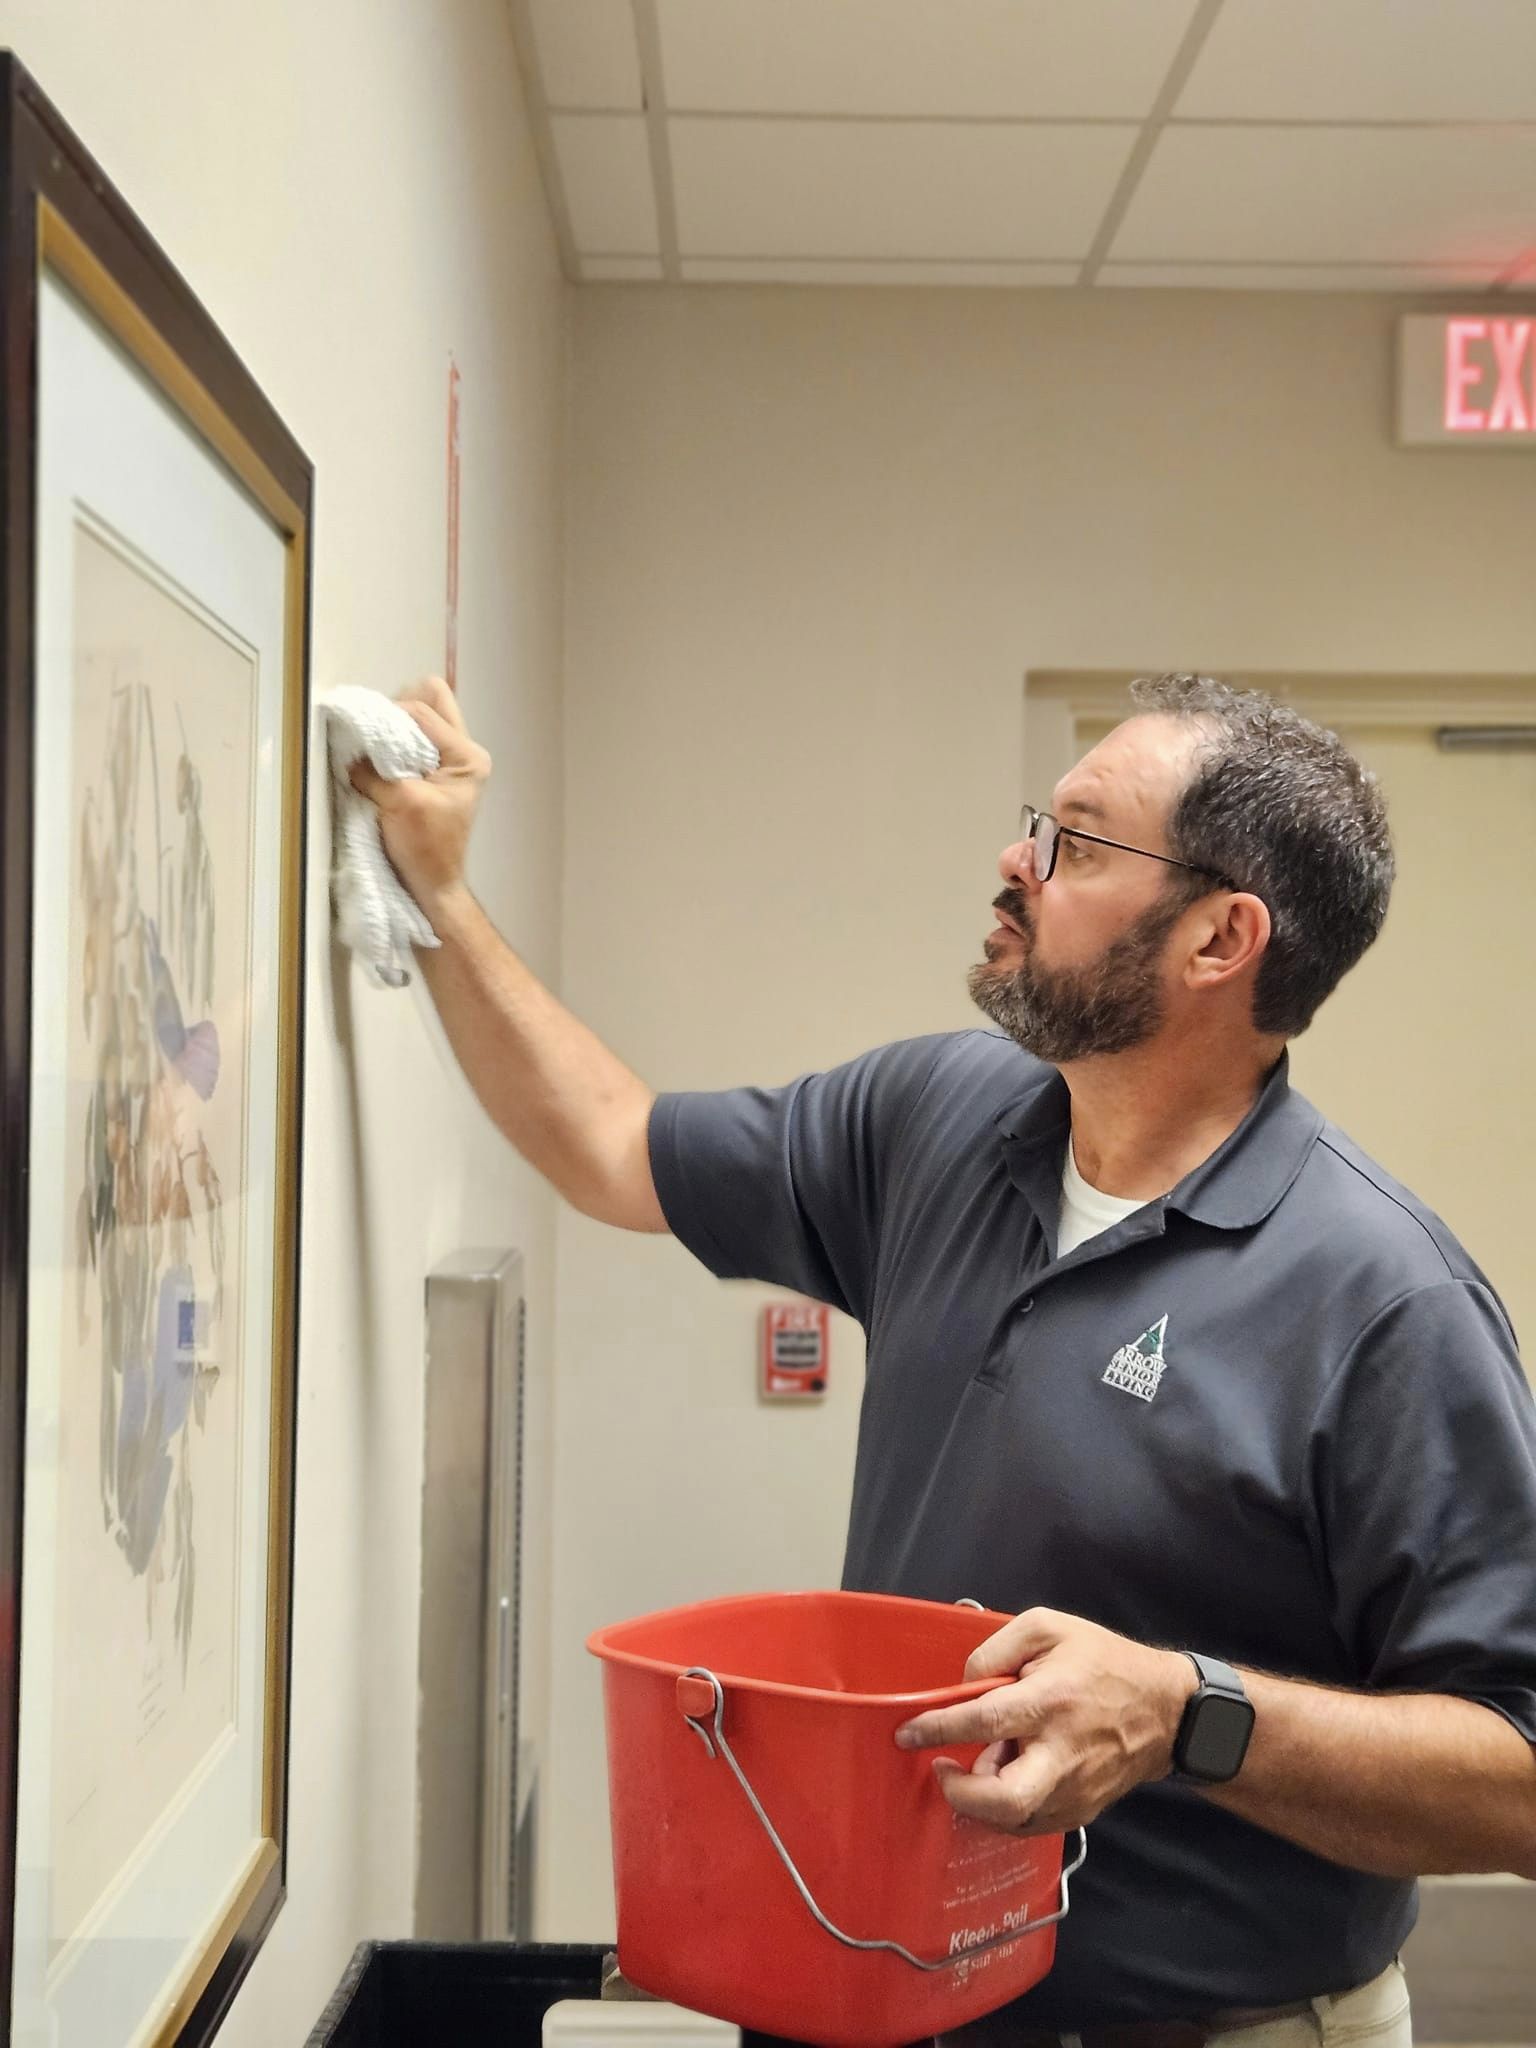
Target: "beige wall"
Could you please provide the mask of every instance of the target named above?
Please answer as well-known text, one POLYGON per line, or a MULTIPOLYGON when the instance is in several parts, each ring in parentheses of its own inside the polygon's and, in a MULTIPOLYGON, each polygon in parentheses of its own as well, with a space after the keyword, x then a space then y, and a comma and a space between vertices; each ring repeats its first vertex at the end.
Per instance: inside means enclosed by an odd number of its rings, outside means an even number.
MULTIPOLYGON (((962 977, 987 927, 995 858, 1022 796, 1020 676, 1028 667, 1507 671, 1531 667, 1536 640, 1536 464, 1519 458, 1395 451, 1389 440, 1392 303, 1334 296, 591 289, 575 297, 567 642, 566 996, 650 1081, 665 1088, 777 1079, 900 1035, 969 1022, 962 977)), ((717 1286, 675 1246, 628 1240, 561 1218, 552 1749, 547 1788, 543 1932, 592 1939, 610 1930, 598 1677, 579 1644, 595 1623, 717 1592, 836 1582, 859 1391, 855 1331, 836 1332, 835 1391, 824 1412, 760 1412, 751 1393, 756 1289, 717 1286)))
MULTIPOLYGON (((480 829, 474 871, 485 898, 543 973, 557 977, 561 800, 560 609, 564 294, 527 133, 502 0, 136 0, 131 7, 0 0, 0 42, 13 47, 192 283, 317 466, 313 660, 318 685, 343 679, 390 687, 443 662, 446 370, 451 349, 463 370, 461 679, 465 704, 499 763, 500 802, 480 829)), ((429 1029, 419 997, 369 989, 327 945, 328 804, 318 774, 310 816, 311 916, 289 1898, 220 2039, 236 2048, 301 2041, 360 1937, 409 1932, 412 1882, 423 1276, 440 1254, 466 1243, 516 1243, 528 1252, 531 1287, 532 1606, 542 1616, 553 1253, 552 1200, 491 1136, 429 1029)))

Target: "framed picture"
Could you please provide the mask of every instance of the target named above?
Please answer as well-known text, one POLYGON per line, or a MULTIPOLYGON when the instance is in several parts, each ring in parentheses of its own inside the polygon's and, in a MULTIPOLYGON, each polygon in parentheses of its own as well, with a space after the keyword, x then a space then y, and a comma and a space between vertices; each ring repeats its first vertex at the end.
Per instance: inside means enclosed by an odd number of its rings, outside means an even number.
POLYGON ((4 560, 0 610, 0 1978, 5 2048, 108 2048, 209 2038, 284 1899, 300 1118, 302 914, 311 466, 182 280, 15 60, 0 53, 0 343, 4 560))

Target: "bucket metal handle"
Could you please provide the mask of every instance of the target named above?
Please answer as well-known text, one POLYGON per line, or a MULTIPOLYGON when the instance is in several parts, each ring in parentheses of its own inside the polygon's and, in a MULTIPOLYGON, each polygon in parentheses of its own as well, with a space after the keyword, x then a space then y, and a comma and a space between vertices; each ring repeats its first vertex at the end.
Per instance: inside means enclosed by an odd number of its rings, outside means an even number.
POLYGON ((1022 1940, 1063 1920, 1070 1908, 1070 1880, 1087 1860, 1086 1830, 1077 1828, 1077 1855, 1061 1869, 1057 1910, 938 1959, 924 1960, 894 1940, 855 1938, 836 1926, 818 1905, 731 1748, 723 1730, 724 1688, 714 1673, 703 1667, 693 1667, 677 1681, 677 1705, 684 1719, 699 1736, 712 1760, 719 1754, 724 1757, 799 1894, 818 1924, 840 1943, 854 1950, 891 1952, 915 1968, 928 1973, 958 1967, 995 1948, 1022 1940), (705 1686, 712 1690, 713 1738, 702 1723, 711 1702, 705 1686))

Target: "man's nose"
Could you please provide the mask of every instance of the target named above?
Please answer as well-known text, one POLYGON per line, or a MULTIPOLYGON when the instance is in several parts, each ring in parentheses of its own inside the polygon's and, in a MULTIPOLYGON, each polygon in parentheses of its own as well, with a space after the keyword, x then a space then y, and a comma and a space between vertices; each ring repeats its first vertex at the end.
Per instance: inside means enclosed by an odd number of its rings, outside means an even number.
POLYGON ((1004 849, 998 860, 999 873, 1004 883, 1034 893, 1042 887, 1035 874, 1033 842, 1026 838, 1014 842, 1004 849))

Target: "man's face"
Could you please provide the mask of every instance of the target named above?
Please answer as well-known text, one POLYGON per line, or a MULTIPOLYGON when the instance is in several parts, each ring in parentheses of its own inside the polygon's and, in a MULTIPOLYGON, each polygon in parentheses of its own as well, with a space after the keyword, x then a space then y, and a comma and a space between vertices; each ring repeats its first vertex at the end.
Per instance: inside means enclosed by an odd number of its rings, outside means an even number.
MULTIPOLYGON (((969 990, 980 1008, 1027 1051, 1056 1064, 1125 1051, 1153 1037, 1165 1022, 1171 984, 1166 940, 1187 905, 1169 886, 1177 872, 1158 861, 1063 835, 1050 882, 1037 882, 1028 841, 1006 848, 998 865, 1005 887, 993 902, 1000 922, 984 943, 985 960, 970 971, 969 990)), ((1120 726, 1079 762, 1057 786, 1049 808, 1063 822, 1153 853, 1166 853, 1165 821, 1192 768, 1195 742, 1188 730, 1166 718, 1143 715, 1120 726)))

